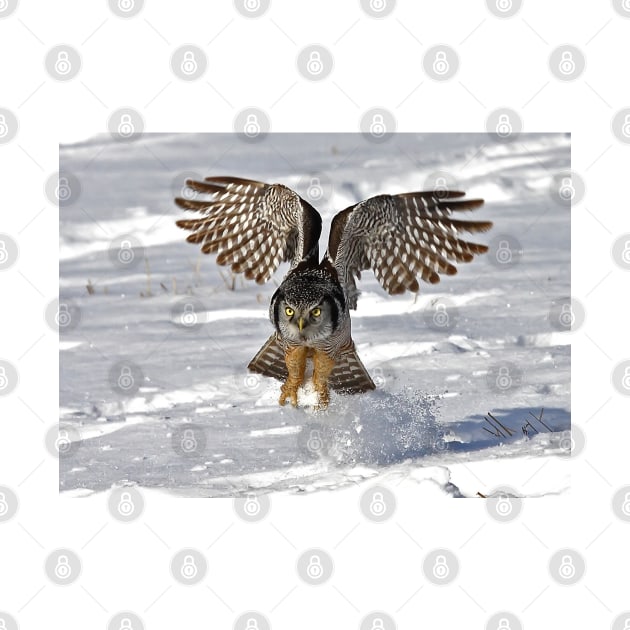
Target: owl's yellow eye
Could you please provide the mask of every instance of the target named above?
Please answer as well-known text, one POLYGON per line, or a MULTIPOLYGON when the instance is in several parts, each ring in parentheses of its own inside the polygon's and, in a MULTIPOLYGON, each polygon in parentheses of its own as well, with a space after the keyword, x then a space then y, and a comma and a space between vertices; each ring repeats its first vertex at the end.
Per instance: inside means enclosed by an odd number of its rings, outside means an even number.
POLYGON ((286 307, 285 310, 285 314, 290 317, 294 315, 294 311, 292 308, 288 307, 286 307))
POLYGON ((314 308, 311 312, 314 317, 319 317, 321 314, 321 309, 317 307, 318 308, 314 308))

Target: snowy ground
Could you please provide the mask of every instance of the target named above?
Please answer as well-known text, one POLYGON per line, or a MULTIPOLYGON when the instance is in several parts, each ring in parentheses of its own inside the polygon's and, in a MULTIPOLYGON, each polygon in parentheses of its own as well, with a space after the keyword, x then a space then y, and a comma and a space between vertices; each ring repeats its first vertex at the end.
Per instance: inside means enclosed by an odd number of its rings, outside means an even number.
POLYGON ((60 149, 60 168, 72 186, 72 196, 60 210, 60 296, 62 329, 60 339, 60 428, 72 445, 60 458, 60 488, 70 494, 84 494, 130 483, 191 496, 231 496, 274 491, 294 492, 343 487, 366 479, 395 482, 411 479, 449 496, 476 496, 508 485, 523 497, 562 493, 569 487, 566 463, 570 449, 570 335, 558 324, 559 306, 570 296, 570 210, 553 196, 558 173, 570 169, 570 139, 565 135, 529 134, 503 144, 481 134, 398 135, 378 144, 357 135, 272 135, 260 142, 247 142, 232 135, 149 135, 128 144, 104 136, 60 149), (183 214, 172 203, 187 176, 237 175, 284 183, 306 195, 320 184, 324 198, 313 202, 324 218, 324 239, 334 211, 374 194, 426 189, 442 182, 487 201, 475 216, 496 222, 492 231, 477 238, 492 250, 438 285, 422 287, 420 296, 387 297, 370 273, 365 273, 357 312, 353 316, 353 334, 360 355, 378 385, 376 392, 354 397, 333 396, 327 412, 278 407, 279 382, 247 375, 246 365, 271 332, 266 305, 277 284, 262 286, 233 279, 209 257, 200 254, 173 222, 183 214), (514 433, 511 437, 494 438, 484 417, 489 412, 514 433), (540 432, 524 438, 521 428, 529 419, 540 432), (541 411, 551 433, 531 417, 541 411), (433 316, 445 304, 448 323, 433 316), (507 242, 511 263, 499 264, 507 242))

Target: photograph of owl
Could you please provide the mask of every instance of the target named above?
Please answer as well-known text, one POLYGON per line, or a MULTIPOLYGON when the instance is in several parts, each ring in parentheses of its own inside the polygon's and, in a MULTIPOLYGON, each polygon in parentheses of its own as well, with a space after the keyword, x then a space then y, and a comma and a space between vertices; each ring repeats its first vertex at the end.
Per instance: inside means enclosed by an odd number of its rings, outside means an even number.
POLYGON ((485 202, 481 199, 464 200, 464 192, 442 190, 375 196, 348 207, 333 218, 326 252, 320 260, 319 249, 322 221, 316 209, 287 186, 234 177, 208 177, 202 182, 187 179, 186 184, 192 194, 174 199, 178 207, 201 214, 199 218, 177 220, 177 226, 191 232, 186 241, 200 245, 203 254, 217 253, 216 262, 260 284, 269 281, 281 262, 289 262, 290 269, 270 300, 269 316, 275 330, 248 365, 249 370, 283 381, 279 403, 298 405, 298 389, 305 381, 307 361, 312 360, 312 384, 318 396, 318 409, 327 408, 330 388, 342 394, 358 394, 374 389, 375 385, 357 354, 351 334, 350 310, 356 309, 359 292, 356 285, 362 271, 371 270, 383 289, 391 295, 419 291, 419 279, 432 284, 440 282, 440 274, 451 275, 457 273, 456 262, 470 262, 476 254, 487 252, 487 246, 462 240, 461 232, 485 232, 493 226, 490 221, 474 221, 457 218, 462 211, 477 209, 485 202))

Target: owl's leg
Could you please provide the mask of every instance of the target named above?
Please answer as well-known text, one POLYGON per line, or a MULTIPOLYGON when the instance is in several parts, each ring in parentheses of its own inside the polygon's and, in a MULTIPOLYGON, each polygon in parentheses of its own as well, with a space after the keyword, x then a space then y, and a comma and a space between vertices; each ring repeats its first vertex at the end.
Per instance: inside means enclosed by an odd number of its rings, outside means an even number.
POLYGON ((297 390, 304 380, 304 376, 306 364, 307 348, 303 346, 297 346, 285 350, 285 361, 288 371, 288 376, 281 388, 281 395, 279 399, 279 404, 283 406, 289 398, 293 407, 297 407, 297 390))
POLYGON ((313 383, 319 398, 319 403, 318 408, 323 409, 327 407, 329 402, 329 398, 328 379, 334 367, 335 363, 334 359, 322 351, 315 351, 313 362, 313 383))

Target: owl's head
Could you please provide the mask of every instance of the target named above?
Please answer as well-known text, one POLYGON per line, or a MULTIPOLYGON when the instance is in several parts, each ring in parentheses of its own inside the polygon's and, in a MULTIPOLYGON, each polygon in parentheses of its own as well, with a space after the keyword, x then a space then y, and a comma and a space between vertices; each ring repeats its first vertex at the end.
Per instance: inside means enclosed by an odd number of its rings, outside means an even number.
POLYGON ((275 311, 277 315, 274 322, 283 339, 293 341, 303 345, 326 338, 332 333, 336 326, 329 298, 310 303, 306 303, 296 300, 291 300, 286 297, 278 299, 275 311))
POLYGON ((270 304, 270 317, 278 332, 284 340, 288 340, 300 345, 304 345, 325 339, 337 329, 344 305, 340 300, 339 289, 317 270, 288 276, 275 293, 270 304))

